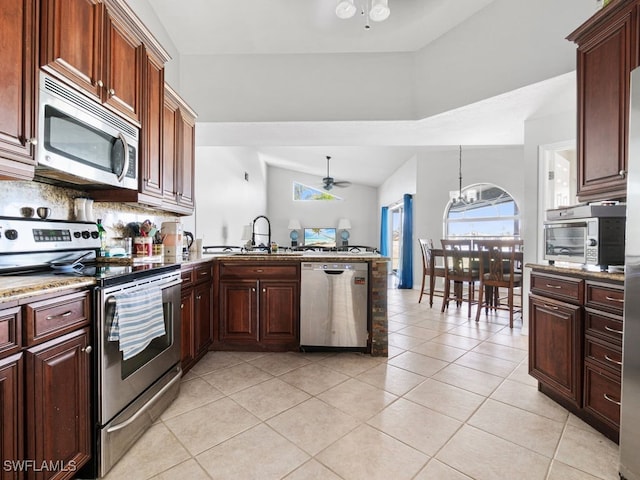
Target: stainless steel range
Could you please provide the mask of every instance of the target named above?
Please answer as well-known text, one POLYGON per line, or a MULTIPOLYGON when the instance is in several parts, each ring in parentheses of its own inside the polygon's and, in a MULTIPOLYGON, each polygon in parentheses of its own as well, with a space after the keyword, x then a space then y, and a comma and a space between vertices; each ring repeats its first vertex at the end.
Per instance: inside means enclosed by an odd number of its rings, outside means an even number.
POLYGON ((93 452, 92 462, 81 472, 81 478, 103 477, 178 395, 181 375, 180 360, 181 333, 180 310, 180 273, 178 264, 109 265, 96 263, 96 255, 100 247, 97 227, 94 223, 0 217, 0 275, 40 275, 44 273, 67 276, 93 277, 97 283, 93 293, 92 343, 94 352, 92 366, 93 452), (130 334, 131 326, 140 328, 130 334))

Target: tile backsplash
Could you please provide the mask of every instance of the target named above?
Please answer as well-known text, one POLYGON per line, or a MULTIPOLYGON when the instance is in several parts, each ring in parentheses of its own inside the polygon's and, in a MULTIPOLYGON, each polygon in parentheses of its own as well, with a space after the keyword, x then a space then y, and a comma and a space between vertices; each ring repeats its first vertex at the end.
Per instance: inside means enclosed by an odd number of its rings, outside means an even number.
MULTIPOLYGON (((21 217, 21 208, 31 206, 34 210, 39 207, 51 207, 50 219, 74 220, 74 199, 80 197, 91 198, 90 193, 68 188, 64 188, 33 181, 0 181, 0 216, 21 217)), ((145 208, 136 204, 105 202, 94 202, 93 209, 95 219, 102 219, 108 238, 124 236, 126 224, 132 222, 143 222, 148 219, 159 228, 164 221, 179 221, 180 218, 152 208, 145 208)))

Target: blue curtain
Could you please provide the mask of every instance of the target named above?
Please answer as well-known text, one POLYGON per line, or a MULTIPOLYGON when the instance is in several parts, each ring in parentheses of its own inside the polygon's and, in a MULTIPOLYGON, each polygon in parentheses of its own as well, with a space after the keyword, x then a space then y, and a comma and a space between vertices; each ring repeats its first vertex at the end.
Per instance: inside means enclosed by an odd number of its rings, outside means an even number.
POLYGON ((400 270, 399 274, 400 278, 398 286, 399 289, 409 289, 413 288, 413 261, 412 257, 413 245, 413 230, 412 195, 406 193, 403 197, 403 214, 402 237, 402 250, 401 255, 400 270))
POLYGON ((388 210, 388 206, 382 207, 381 216, 380 241, 380 254, 383 256, 389 256, 389 231, 388 210))

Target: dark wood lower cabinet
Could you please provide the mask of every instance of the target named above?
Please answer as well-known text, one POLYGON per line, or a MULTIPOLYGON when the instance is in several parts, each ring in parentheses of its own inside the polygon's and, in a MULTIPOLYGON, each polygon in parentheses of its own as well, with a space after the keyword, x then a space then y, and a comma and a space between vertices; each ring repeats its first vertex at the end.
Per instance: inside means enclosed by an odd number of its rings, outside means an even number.
POLYGON ((624 294, 623 280, 599 276, 594 279, 586 273, 568 270, 566 274, 541 272, 534 269, 531 278, 531 293, 529 297, 529 373, 538 380, 539 390, 566 408, 612 440, 617 442, 619 436, 621 385, 624 294))
POLYGON ((36 468, 27 470, 26 478, 39 480, 50 479, 58 480, 72 478, 78 468, 90 459, 89 373, 88 328, 84 328, 42 344, 27 349, 25 353, 26 373, 26 430, 27 440, 26 459, 34 460, 36 468))
POLYGON ((582 392, 582 370, 581 366, 582 350, 582 318, 581 307, 534 295, 530 295, 530 337, 529 372, 536 379, 550 386, 568 400, 576 405, 580 406, 582 392))
POLYGON ((254 350, 272 350, 276 351, 297 350, 299 346, 299 336, 298 332, 300 291, 299 265, 280 265, 260 263, 230 263, 222 263, 220 270, 219 296, 220 300, 217 348, 231 350, 249 349, 254 350))
POLYGON ((23 445, 24 439, 23 406, 24 402, 23 393, 23 354, 19 353, 0 361, 0 414, 1 418, 0 429, 0 453, 3 463, 0 478, 4 480, 23 478, 19 468, 12 468, 11 464, 7 465, 3 462, 20 459, 24 459, 24 449, 23 445))
POLYGON ((206 354, 212 342, 213 328, 213 283, 212 262, 207 262, 195 266, 187 265, 182 267, 181 277, 183 281, 181 295, 181 366, 185 374, 200 358, 206 354))

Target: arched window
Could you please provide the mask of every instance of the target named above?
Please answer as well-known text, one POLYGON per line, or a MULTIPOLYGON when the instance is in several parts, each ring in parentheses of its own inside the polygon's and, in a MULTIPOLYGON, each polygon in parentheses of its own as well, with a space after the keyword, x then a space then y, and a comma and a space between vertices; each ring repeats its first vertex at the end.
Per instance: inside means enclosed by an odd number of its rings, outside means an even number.
POLYGON ((506 191, 499 187, 491 184, 475 184, 463 189, 459 198, 451 199, 445 212, 445 238, 520 238, 520 220, 519 209, 514 199, 506 191))

